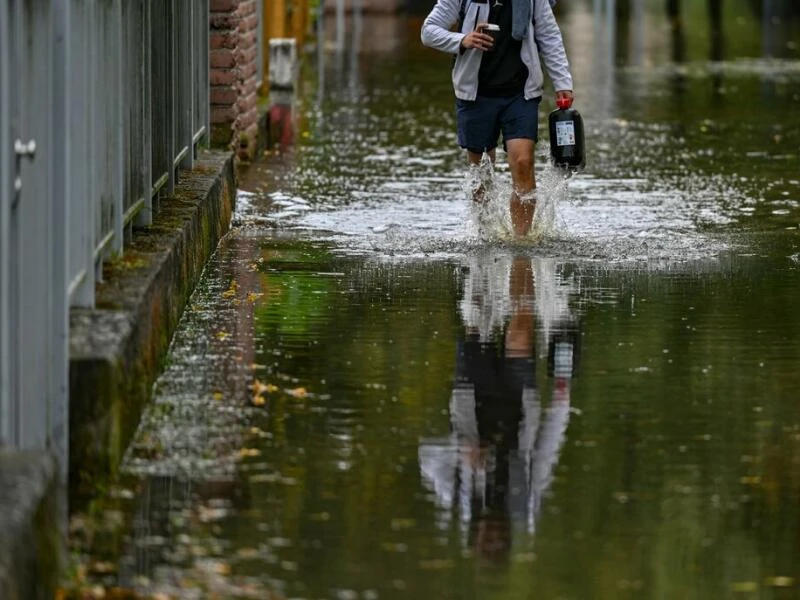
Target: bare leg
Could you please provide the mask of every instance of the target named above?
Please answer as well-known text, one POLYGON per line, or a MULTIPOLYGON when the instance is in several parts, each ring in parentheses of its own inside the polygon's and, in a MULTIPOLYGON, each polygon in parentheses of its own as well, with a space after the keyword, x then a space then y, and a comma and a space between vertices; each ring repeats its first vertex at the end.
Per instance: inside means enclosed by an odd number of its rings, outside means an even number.
MULTIPOLYGON (((480 182, 473 190, 473 201, 479 203, 483 203, 487 200, 485 196, 486 191, 484 183, 480 182)), ((468 150, 467 155, 470 166, 477 167, 480 165, 483 155, 482 153, 475 153, 468 150)), ((494 165, 497 150, 493 149, 488 152, 490 160, 494 165)))
POLYGON ((506 147, 513 186, 513 190, 510 201, 510 211, 513 229, 516 236, 525 236, 531 228, 535 207, 534 192, 536 188, 534 169, 534 158, 535 142, 531 139, 517 138, 506 141, 506 147))

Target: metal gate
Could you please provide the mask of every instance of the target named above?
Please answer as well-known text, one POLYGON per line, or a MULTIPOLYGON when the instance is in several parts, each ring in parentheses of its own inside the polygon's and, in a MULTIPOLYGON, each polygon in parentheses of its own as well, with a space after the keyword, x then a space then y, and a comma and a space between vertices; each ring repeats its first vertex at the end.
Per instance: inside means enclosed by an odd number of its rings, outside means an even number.
POLYGON ((66 176, 65 164, 54 164, 56 145, 65 141, 65 124, 58 116, 53 102, 55 63, 65 59, 51 33, 63 12, 51 3, 9 0, 0 9, 0 116, 0 155, 2 159, 0 225, 0 388, 2 394, 0 420, 0 444, 21 448, 52 448, 60 456, 66 449, 66 428, 67 310, 65 287, 66 246, 65 199, 55 189, 64 184, 66 176))
POLYGON ((0 382, 2 412, 0 416, 0 443, 19 448, 52 448, 61 459, 66 449, 67 304, 65 288, 66 262, 66 200, 63 186, 67 177, 66 164, 54 164, 54 157, 66 155, 57 151, 57 145, 65 143, 65 124, 53 100, 53 89, 62 83, 52 76, 63 72, 56 63, 64 60, 63 39, 55 41, 52 34, 64 14, 62 4, 9 0, 0 9, 0 77, 0 138, 2 159, 0 225, 0 382))
POLYGON ((150 225, 159 198, 171 189, 181 168, 191 168, 198 144, 209 140, 209 0, 0 0, 0 448, 50 448, 63 466, 67 464, 69 307, 93 307, 95 284, 105 259, 123 253, 134 224, 150 225))

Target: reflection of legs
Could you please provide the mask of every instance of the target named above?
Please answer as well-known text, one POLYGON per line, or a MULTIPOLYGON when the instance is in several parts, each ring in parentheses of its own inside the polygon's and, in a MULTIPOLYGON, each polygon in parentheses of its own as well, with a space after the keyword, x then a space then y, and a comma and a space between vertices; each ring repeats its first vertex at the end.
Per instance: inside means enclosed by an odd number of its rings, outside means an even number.
POLYGON ((519 257, 515 257, 512 264, 509 280, 509 288, 512 306, 512 313, 506 334, 505 342, 506 356, 511 357, 531 357, 533 345, 534 315, 533 305, 534 287, 532 270, 530 260, 519 257))
POLYGON ((535 195, 534 157, 535 143, 533 139, 515 138, 506 141, 506 150, 508 154, 508 161, 512 178, 513 190, 510 202, 510 212, 515 235, 524 237, 529 231, 532 223, 535 207, 535 195))
MULTIPOLYGON (((472 194, 473 201, 483 204, 487 201, 486 195, 487 191, 487 182, 484 173, 480 172, 478 182, 473 185, 472 194)), ((478 153, 467 150, 467 154, 469 163, 472 168, 476 169, 480 168, 483 155, 482 153, 478 153)), ((492 164, 494 164, 496 156, 496 149, 491 149, 487 153, 492 164)))

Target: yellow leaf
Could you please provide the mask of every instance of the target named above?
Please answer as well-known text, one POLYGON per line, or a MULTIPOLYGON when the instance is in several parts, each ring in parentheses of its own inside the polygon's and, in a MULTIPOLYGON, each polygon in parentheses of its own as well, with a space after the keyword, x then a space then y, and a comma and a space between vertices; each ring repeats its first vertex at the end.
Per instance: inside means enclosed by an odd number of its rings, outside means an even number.
POLYGON ((746 593, 753 592, 758 590, 758 583, 751 581, 746 581, 742 582, 734 582, 732 585, 732 591, 738 593, 746 593))
POLYGON ((219 391, 215 391, 213 394, 213 399, 217 401, 221 401, 223 398, 223 393, 219 391))
POLYGON ((236 280, 232 281, 230 287, 224 292, 222 294, 223 297, 228 298, 234 297, 237 291, 238 287, 236 280))
POLYGON ((257 379, 256 378, 251 386, 251 389, 255 395, 259 395, 263 393, 268 391, 269 386, 264 384, 257 379))
POLYGON ((265 400, 262 396, 258 395, 257 395, 253 397, 251 401, 254 406, 262 406, 265 404, 265 400))
POLYGON ((247 296, 247 301, 251 303, 254 303, 259 297, 263 296, 263 293, 250 292, 247 296))
POLYGON ((231 336, 230 335, 229 333, 224 331, 221 331, 216 334, 217 339, 221 341, 223 341, 231 336))
POLYGON ((306 389, 302 387, 299 387, 292 390, 288 390, 287 392, 288 394, 297 398, 302 398, 306 397, 308 393, 306 389))
POLYGON ((258 456, 261 454, 260 450, 253 448, 242 448, 239 452, 240 457, 244 458, 245 457, 253 457, 258 456))
POLYGON ((792 577, 784 576, 777 576, 766 579, 764 583, 769 586, 774 587, 792 587, 794 584, 794 580, 792 577))

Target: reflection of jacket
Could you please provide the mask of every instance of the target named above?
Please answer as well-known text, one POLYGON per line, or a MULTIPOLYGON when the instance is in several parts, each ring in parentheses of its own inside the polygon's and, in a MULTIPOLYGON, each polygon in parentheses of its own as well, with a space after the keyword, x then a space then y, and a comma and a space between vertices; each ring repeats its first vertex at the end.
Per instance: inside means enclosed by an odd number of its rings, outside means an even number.
POLYGON ((455 388, 451 400, 450 409, 453 432, 449 438, 425 439, 419 447, 420 468, 424 483, 434 494, 439 511, 439 527, 447 528, 454 510, 460 518, 462 533, 466 535, 470 521, 475 517, 474 510, 496 503, 498 499, 488 498, 487 494, 498 477, 507 482, 505 496, 499 499, 505 506, 493 508, 506 511, 514 522, 522 525, 529 533, 533 533, 543 497, 552 483, 554 469, 564 440, 570 412, 569 401, 563 398, 555 401, 547 408, 543 409, 534 389, 527 388, 521 400, 521 418, 517 428, 511 433, 515 439, 511 448, 492 448, 495 453, 488 461, 475 461, 473 456, 476 448, 480 446, 474 392, 472 386, 455 388), (505 473, 498 473, 497 469, 504 469, 505 473))
MULTIPOLYGON (((452 78, 456 98, 472 101, 477 97, 478 75, 483 52, 477 49, 460 50, 461 39, 480 22, 488 22, 491 3, 468 0, 460 33, 449 31, 458 22, 461 0, 437 0, 436 4, 423 23, 421 37, 423 45, 456 55, 452 78)), ((524 89, 525 99, 541 97, 543 89, 543 72, 539 57, 539 52, 544 60, 545 66, 556 90, 573 90, 573 85, 561 34, 548 0, 530 0, 533 4, 533 21, 535 26, 528 28, 527 34, 522 43, 521 57, 529 72, 524 89)))

